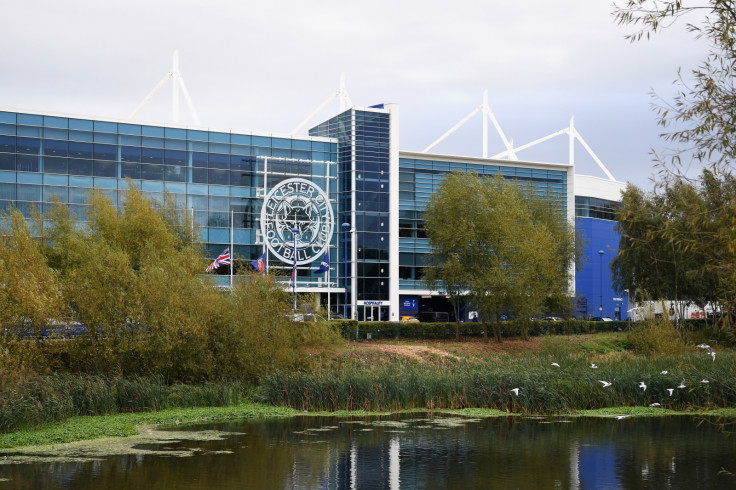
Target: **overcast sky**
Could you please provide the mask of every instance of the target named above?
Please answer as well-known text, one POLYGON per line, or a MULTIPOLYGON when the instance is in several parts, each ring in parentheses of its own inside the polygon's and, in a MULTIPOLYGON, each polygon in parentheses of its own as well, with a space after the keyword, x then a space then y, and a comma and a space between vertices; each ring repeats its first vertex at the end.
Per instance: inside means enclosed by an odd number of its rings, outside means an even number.
MULTIPOLYGON (((650 150, 663 148, 651 103, 651 90, 669 97, 678 67, 693 68, 707 49, 679 26, 645 42, 631 44, 623 38, 632 29, 615 25, 610 0, 528 0, 521 2, 462 0, 283 1, 103 0, 28 0, 4 3, 0 46, 0 107, 125 119, 171 68, 173 51, 180 51, 180 69, 202 124, 212 128, 287 134, 338 88, 340 73, 345 73, 348 94, 357 107, 392 101, 400 104, 400 149, 421 151, 480 104, 484 88, 489 91, 489 105, 505 134, 518 146, 567 127, 573 115, 577 130, 618 180, 649 188, 653 167, 650 150)), ((441 153, 481 156, 481 116, 477 116, 460 131, 432 150, 441 153)), ((522 160, 567 162, 567 138, 561 137, 518 155, 522 160)), ((171 82, 138 115, 140 121, 171 123, 171 82)), ((577 173, 604 176, 579 145, 575 153, 577 173)), ((502 141, 490 125, 489 154, 505 150, 502 141)), ((340 108, 335 100, 313 123, 334 115, 340 108)), ((194 124, 182 99, 182 123, 194 124)))

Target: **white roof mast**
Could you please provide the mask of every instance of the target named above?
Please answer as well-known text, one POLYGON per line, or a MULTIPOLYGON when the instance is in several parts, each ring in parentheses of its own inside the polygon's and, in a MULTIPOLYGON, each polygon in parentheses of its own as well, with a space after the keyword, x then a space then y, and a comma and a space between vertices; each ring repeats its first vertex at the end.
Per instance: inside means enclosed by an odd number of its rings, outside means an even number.
POLYGON ((182 91, 191 113, 198 127, 202 125, 199 119, 179 69, 179 51, 175 50, 173 56, 173 67, 144 99, 138 107, 131 113, 130 119, 134 119, 138 114, 152 98, 163 86, 169 79, 172 79, 173 86, 172 103, 173 101, 172 114, 172 120, 176 125, 180 122, 179 99, 179 88, 182 91))
POLYGON ((593 159, 599 167, 611 181, 617 181, 614 177, 585 141, 574 126, 574 118, 571 118, 569 127, 515 148, 513 146, 513 140, 508 140, 499 125, 487 103, 487 89, 483 93, 483 101, 481 105, 421 152, 426 153, 452 134, 479 112, 483 111, 482 158, 488 158, 488 142, 487 138, 488 130, 486 115, 491 120, 499 135, 506 146, 506 150, 491 157, 495 159, 508 158, 512 160, 518 160, 517 153, 523 150, 564 134, 569 135, 569 164, 574 166, 574 141, 578 141, 593 159))
POLYGON ((343 72, 340 77, 340 82, 338 90, 331 95, 294 129, 290 134, 290 136, 294 136, 300 131, 318 114, 331 102, 338 97, 340 98, 340 111, 341 113, 348 108, 353 107, 353 104, 345 88, 345 76, 343 72))

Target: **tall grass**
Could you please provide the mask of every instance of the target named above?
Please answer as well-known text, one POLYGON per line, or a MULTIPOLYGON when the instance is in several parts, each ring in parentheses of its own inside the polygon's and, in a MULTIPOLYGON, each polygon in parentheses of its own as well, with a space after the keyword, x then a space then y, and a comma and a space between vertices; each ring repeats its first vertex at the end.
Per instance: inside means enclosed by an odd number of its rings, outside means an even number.
POLYGON ((579 356, 557 358, 560 368, 551 365, 552 357, 510 357, 494 362, 461 361, 453 364, 435 365, 395 361, 371 367, 352 365, 331 368, 318 374, 305 372, 277 372, 261 380, 260 389, 265 402, 305 410, 386 410, 424 408, 490 408, 519 413, 552 413, 617 406, 647 406, 655 402, 664 407, 681 410, 735 406, 736 402, 736 380, 733 376, 734 355, 725 355, 715 363, 704 353, 692 353, 687 355, 640 358, 629 354, 611 355, 599 362, 598 370, 591 368, 587 360, 579 356), (676 388, 684 377, 686 388, 676 388), (600 380, 612 382, 611 386, 604 387, 600 380), (639 387, 641 381, 647 385, 646 391, 639 387), (510 391, 519 387, 518 397, 510 391), (674 390, 671 397, 668 392, 668 387, 674 390))
POLYGON ((15 372, 0 372, 0 432, 6 432, 25 427, 30 427, 61 420, 78 415, 93 415, 129 412, 155 411, 160 409, 180 407, 231 406, 239 403, 245 399, 250 388, 243 382, 222 382, 193 385, 166 385, 160 377, 126 379, 117 377, 67 374, 57 374, 42 376, 23 370, 15 372))

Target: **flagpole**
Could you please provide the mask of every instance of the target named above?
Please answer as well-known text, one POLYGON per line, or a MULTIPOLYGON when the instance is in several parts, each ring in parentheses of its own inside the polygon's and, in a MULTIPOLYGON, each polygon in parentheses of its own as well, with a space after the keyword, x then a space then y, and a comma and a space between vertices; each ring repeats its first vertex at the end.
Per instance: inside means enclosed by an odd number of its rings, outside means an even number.
POLYGON ((230 227, 230 288, 232 292, 233 286, 233 278, 234 258, 233 239, 234 213, 231 208, 230 227))
MULTIPOLYGON (((328 316, 327 320, 331 320, 331 308, 330 287, 331 286, 330 279, 330 269, 328 266, 327 275, 327 282, 328 302, 328 316)), ((329 244, 327 250, 329 251, 329 244)))
POLYGON ((293 278, 293 282, 292 285, 294 298, 293 303, 293 309, 296 313, 297 305, 296 284, 297 282, 297 267, 296 244, 296 234, 299 230, 295 225, 292 229, 294 239, 293 258, 293 270, 292 274, 293 278))

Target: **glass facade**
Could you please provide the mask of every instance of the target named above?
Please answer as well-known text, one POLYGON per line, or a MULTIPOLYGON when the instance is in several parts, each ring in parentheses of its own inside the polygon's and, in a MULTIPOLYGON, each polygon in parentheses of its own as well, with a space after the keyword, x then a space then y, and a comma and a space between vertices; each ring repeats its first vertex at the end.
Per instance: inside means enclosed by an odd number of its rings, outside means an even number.
MULTIPOLYGON (((389 301, 389 250, 391 238, 389 231, 389 141, 390 119, 388 112, 380 109, 368 110, 351 109, 313 128, 309 134, 337 138, 339 143, 340 207, 340 223, 350 223, 353 229, 348 240, 355 240, 355 255, 357 259, 356 286, 356 301, 389 301)), ((344 267, 340 271, 344 281, 344 267)))
POLYGON ((526 184, 535 192, 552 196, 560 205, 562 210, 566 215, 567 171, 536 168, 526 166, 502 165, 469 162, 401 157, 399 161, 399 283, 401 290, 421 290, 427 288, 423 281, 424 258, 430 251, 429 242, 425 234, 422 214, 431 195, 438 190, 440 185, 449 172, 470 172, 480 175, 490 176, 501 175, 506 179, 513 180, 526 184))
POLYGON ((575 196, 575 217, 585 217, 603 219, 613 221, 616 219, 616 212, 622 203, 598 198, 582 196, 575 196))
MULTIPOLYGON (((146 196, 161 201, 165 192, 171 195, 179 208, 192 214, 211 258, 218 255, 232 243, 236 271, 264 253, 272 228, 262 227, 262 213, 269 210, 270 196, 287 182, 308 182, 302 190, 290 189, 288 213, 281 209, 280 241, 293 240, 292 228, 300 223, 299 235, 319 236, 326 228, 325 201, 329 207, 330 230, 334 230, 327 246, 331 260, 330 276, 313 275, 320 261, 298 260, 298 292, 319 293, 322 304, 341 314, 346 303, 348 316, 362 320, 397 320, 400 315, 429 311, 450 311, 444 296, 430 293, 422 279, 425 257, 430 251, 422 220, 426 203, 449 172, 457 171, 489 176, 499 175, 526 185, 533 191, 552 196, 568 216, 572 167, 563 165, 458 157, 398 151, 397 113, 393 108, 376 107, 347 110, 310 129, 308 137, 281 137, 268 134, 251 134, 0 111, 0 210, 16 207, 29 217, 35 209, 44 212, 55 198, 69 206, 81 222, 85 222, 89 190, 98 189, 120 207, 130 179, 146 196), (327 199, 308 189, 312 184, 323 191, 327 199), (326 295, 326 281, 332 283, 331 295, 326 295), (342 223, 351 225, 348 233, 343 232, 342 223)), ((612 221, 616 202, 581 196, 575 199, 575 215, 580 219, 600 218, 612 221)), ((272 249, 268 256, 268 271, 286 283, 293 264, 272 249)), ((596 280, 579 280, 579 289, 590 289, 596 280)), ((614 245, 609 232, 587 231, 606 236, 605 247, 614 245)), ((273 204, 274 211, 286 191, 281 190, 273 204)))
MULTIPOLYGON (((231 244, 231 215, 234 259, 248 262, 260 256, 265 249, 260 234, 260 214, 264 195, 280 182, 292 178, 308 179, 327 193, 333 212, 337 213, 337 141, 325 138, 295 138, 155 126, 0 111, 0 211, 15 206, 29 218, 34 208, 43 213, 55 198, 68 205, 80 221, 85 221, 88 192, 93 188, 99 189, 116 205, 121 206, 130 179, 147 196, 161 202, 165 191, 171 195, 179 208, 192 214, 211 257, 215 257, 231 244)), ((289 275, 292 266, 273 259, 268 265, 278 275, 289 275)), ((311 278, 311 266, 300 267, 299 275, 305 282, 311 278)), ((336 247, 337 238, 333 236, 331 246, 336 247)))

